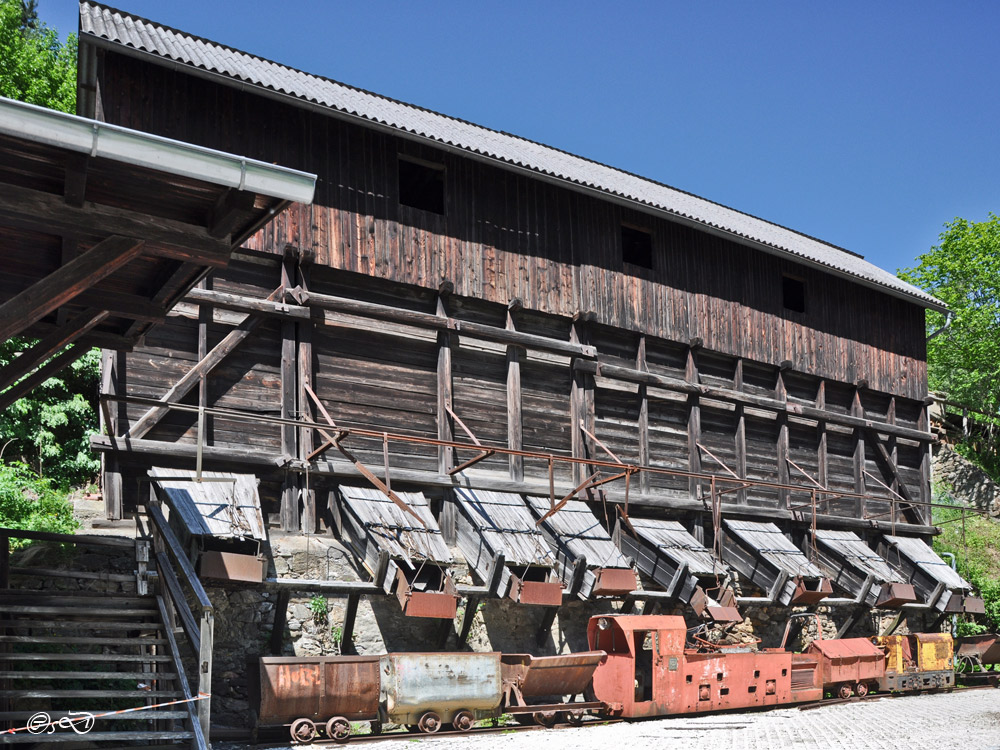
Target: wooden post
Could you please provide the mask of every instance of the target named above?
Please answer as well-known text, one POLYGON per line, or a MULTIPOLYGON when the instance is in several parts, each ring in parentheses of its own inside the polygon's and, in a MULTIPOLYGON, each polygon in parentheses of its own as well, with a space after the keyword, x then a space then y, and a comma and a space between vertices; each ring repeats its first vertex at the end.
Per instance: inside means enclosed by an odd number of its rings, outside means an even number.
POLYGON ((466 602, 466 607, 462 619, 459 635, 459 646, 464 645, 467 640, 479 606, 479 598, 474 596, 468 598, 466 602))
MULTIPOLYGON (((573 368, 572 373, 571 398, 571 438, 572 456, 585 459, 590 454, 580 426, 582 422, 591 433, 594 429, 594 378, 592 374, 573 368)), ((589 339, 586 324, 593 314, 579 313, 575 317, 571 330, 571 343, 585 345, 589 344, 589 339)), ((573 464, 573 484, 580 484, 588 473, 588 467, 583 464, 573 464)))
MULTIPOLYGON (((790 480, 788 459, 789 455, 789 431, 787 411, 780 411, 777 415, 778 432, 777 445, 777 481, 782 484, 788 484, 790 480)), ((787 390, 785 384, 785 373, 788 368, 782 367, 779 371, 776 382, 775 399, 787 404, 787 390)), ((778 494, 778 501, 779 507, 785 508, 789 507, 789 490, 781 489, 778 494)))
MULTIPOLYGON (((638 384, 638 390, 639 410, 637 422, 638 440, 638 458, 640 465, 647 466, 650 462, 649 417, 649 404, 646 384, 638 384)), ((648 371, 646 344, 646 338, 645 334, 640 334, 638 340, 636 362, 636 369, 643 372, 648 371)), ((650 493, 650 478, 648 472, 641 472, 639 476, 639 489, 641 493, 646 494, 650 493)))
MULTIPOLYGON (((524 348, 514 345, 508 345, 506 350, 507 366, 507 421, 508 447, 513 450, 523 449, 522 410, 521 383, 521 361, 524 356, 524 348)), ((524 462, 522 456, 509 456, 509 474, 512 481, 524 481, 524 462)), ((506 329, 515 331, 515 323, 513 314, 518 308, 513 301, 508 307, 506 329)))
MULTIPOLYGON (((280 380, 281 386, 280 416, 284 419, 295 419, 297 415, 296 397, 299 389, 297 381, 296 331, 294 321, 284 320, 280 325, 281 345, 280 380)), ((299 475, 286 471, 282 491, 281 518, 282 530, 288 532, 297 532, 302 530, 302 520, 299 509, 299 475)), ((282 425, 280 429, 282 457, 286 459, 298 457, 298 433, 294 426, 282 425)), ((286 289, 291 288, 295 279, 294 258, 294 247, 287 248, 281 267, 281 286, 286 289)))
MULTIPOLYGON (((900 483, 898 471, 898 449, 897 440, 895 435, 890 434, 887 436, 888 442, 888 448, 887 452, 893 469, 893 473, 890 485, 894 492, 900 492, 900 483)), ((894 425, 896 422, 896 400, 895 396, 891 396, 887 412, 887 422, 894 425)))
MULTIPOLYGON (((104 497, 105 515, 108 520, 120 520, 123 514, 122 482, 117 455, 101 453, 102 471, 102 493, 104 497)), ((114 395, 118 394, 119 365, 123 364, 114 350, 104 349, 101 356, 101 374, 102 382, 101 393, 114 395)), ((107 411, 111 422, 106 424, 105 409, 98 410, 101 430, 112 436, 117 436, 120 412, 123 407, 121 403, 114 403, 107 411)))
POLYGON ((283 641, 283 633, 287 619, 287 610, 290 598, 290 591, 286 589, 282 589, 278 593, 275 604, 273 625, 268 647, 271 655, 280 655, 282 651, 283 641))
MULTIPOLYGON (((208 353, 208 327, 213 318, 213 309, 211 305, 203 304, 199 306, 198 321, 198 340, 197 345, 198 361, 204 360, 208 353)), ((199 406, 205 408, 210 406, 208 390, 207 372, 202 372, 199 376, 198 392, 199 406)), ((207 414, 203 416, 202 432, 200 438, 205 446, 212 445, 212 427, 214 420, 212 416, 207 414)), ((207 278, 200 281, 199 288, 210 289, 211 280, 207 278)))
MULTIPOLYGON (((817 463, 818 461, 818 472, 817 481, 824 487, 828 487, 828 467, 827 457, 828 451, 827 446, 828 442, 827 423, 824 419, 817 422, 817 429, 819 433, 817 463)), ((817 409, 822 410, 826 410, 825 380, 821 380, 817 389, 816 404, 817 409)), ((821 507, 825 508, 825 512, 829 512, 829 508, 828 504, 821 504, 821 507)))
MULTIPOLYGON (((200 638, 199 673, 199 681, 198 686, 199 694, 212 695, 212 676, 214 625, 214 616, 212 610, 204 610, 201 617, 200 638)), ((211 698, 206 698, 198 702, 198 711, 199 721, 205 738, 209 738, 210 726, 211 698)))
MULTIPOLYGON (((931 467, 933 443, 929 441, 921 446, 919 500, 924 503, 921 507, 925 524, 932 525, 932 509, 929 504, 931 500, 931 467)), ((920 410, 918 421, 918 429, 925 431, 930 430, 930 404, 926 403, 920 410)))
MULTIPOLYGON (((688 394, 688 423, 687 427, 689 467, 689 471, 696 473, 702 472, 700 451, 698 444, 701 436, 700 419, 700 398, 694 394, 688 394)), ((690 383, 698 384, 698 371, 696 357, 696 351, 701 345, 701 339, 693 339, 687 352, 687 359, 685 373, 685 380, 690 383)), ((702 494, 701 481, 692 477, 689 481, 689 493, 693 499, 700 499, 702 494)))
MULTIPOLYGON (((854 493, 864 494, 866 490, 864 473, 865 467, 865 435, 862 429, 856 428, 854 432, 856 441, 853 460, 854 478, 854 493)), ((860 388, 855 387, 850 415, 860 418, 864 418, 864 410, 862 405, 860 388)), ((858 518, 863 518, 865 511, 865 504, 863 499, 857 499, 856 514, 858 518)))
MULTIPOLYGON (((447 410, 453 408, 452 347, 453 342, 451 332, 440 330, 437 337, 438 349, 437 378, 437 423, 439 440, 450 441, 454 440, 454 432, 451 418, 447 410)), ((454 448, 439 445, 438 450, 438 472, 445 475, 455 464, 454 448)), ((439 293, 437 300, 437 315, 444 318, 448 317, 446 301, 447 294, 439 293)), ((441 292, 448 292, 447 288, 442 287, 441 292)))
MULTIPOLYGON (((735 442, 735 453, 736 465, 734 469, 739 477, 745 479, 747 475, 746 432, 745 406, 741 403, 736 403, 735 408, 736 423, 735 442)), ((737 361, 734 376, 734 389, 739 392, 744 391, 743 372, 744 360, 740 357, 737 361)), ((736 494, 736 500, 738 504, 747 504, 747 489, 741 489, 736 494)))
MULTIPOLYGON (((313 323, 311 319, 296 319, 297 357, 297 408, 299 413, 313 421, 312 403, 305 388, 312 388, 315 392, 313 362, 313 323)), ((312 486, 303 488, 303 499, 304 511, 302 521, 302 529, 307 533, 314 533, 318 531, 319 525, 316 503, 316 491, 312 486)), ((298 288, 308 291, 310 283, 308 267, 312 260, 312 254, 300 248, 297 256, 296 277, 298 288)), ((315 434, 313 430, 305 427, 299 429, 298 442, 298 457, 304 461, 315 447, 314 442, 315 434)))
POLYGON ((350 593, 348 597, 343 626, 340 648, 342 654, 345 653, 353 652, 353 634, 360 597, 359 593, 350 593))

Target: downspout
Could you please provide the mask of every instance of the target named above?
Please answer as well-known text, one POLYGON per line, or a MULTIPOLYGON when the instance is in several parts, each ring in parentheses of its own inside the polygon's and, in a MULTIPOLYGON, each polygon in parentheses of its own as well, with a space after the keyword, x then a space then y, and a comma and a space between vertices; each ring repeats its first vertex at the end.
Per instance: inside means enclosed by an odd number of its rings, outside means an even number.
MULTIPOLYGON (((954 553, 946 552, 940 552, 939 556, 950 558, 950 564, 952 569, 957 575, 956 556, 954 553)), ((952 614, 951 621, 952 621, 951 632, 953 638, 957 636, 957 614, 952 614)))

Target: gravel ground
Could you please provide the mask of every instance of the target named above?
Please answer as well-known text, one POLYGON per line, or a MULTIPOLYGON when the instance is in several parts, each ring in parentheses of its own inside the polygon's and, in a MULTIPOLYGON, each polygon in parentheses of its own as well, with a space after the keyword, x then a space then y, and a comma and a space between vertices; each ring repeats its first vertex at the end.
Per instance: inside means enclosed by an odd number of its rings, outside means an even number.
POLYGON ((543 747, 547 750, 593 750, 681 748, 688 750, 886 750, 927 748, 931 750, 1000 750, 1000 690, 978 690, 955 693, 891 698, 831 706, 805 711, 794 708, 761 712, 690 717, 483 736, 427 739, 409 734, 397 741, 385 741, 369 746, 381 750, 399 750, 421 744, 432 750, 473 750, 477 748, 525 750, 543 747))

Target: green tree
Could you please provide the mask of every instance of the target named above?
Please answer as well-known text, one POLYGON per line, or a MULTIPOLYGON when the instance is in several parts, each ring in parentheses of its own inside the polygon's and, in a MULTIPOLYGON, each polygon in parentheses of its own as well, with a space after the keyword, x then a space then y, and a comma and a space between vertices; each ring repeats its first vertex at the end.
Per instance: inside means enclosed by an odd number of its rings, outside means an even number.
MULTIPOLYGON (((0 415, 0 460, 5 463, 19 462, 62 485, 84 482, 94 477, 99 464, 89 452, 89 437, 97 428, 95 408, 98 382, 99 355, 91 351, 72 366, 38 387, 27 397, 16 402, 0 415)), ((67 112, 75 112, 76 74, 76 37, 72 35, 61 45, 57 34, 38 19, 34 0, 0 0, 0 95, 67 112)), ((4 366, 33 343, 21 338, 0 343, 0 366, 4 366)), ((17 476, 24 479, 20 468, 17 476)))
POLYGON ((70 34, 65 44, 61 44, 57 33, 38 20, 33 2, 24 3, 19 0, 0 0, 0 95, 66 112, 74 112, 76 103, 76 69, 77 41, 75 35, 70 34))
MULTIPOLYGON (((946 225, 939 244, 917 258, 919 266, 899 271, 900 277, 929 292, 948 305, 951 311, 948 316, 934 311, 927 311, 927 330, 933 336, 928 343, 928 379, 930 389, 946 392, 950 400, 990 415, 1000 415, 1000 218, 991 213, 984 222, 973 222, 958 218, 946 225)), ((976 443, 959 447, 963 452, 982 466, 996 478, 1000 476, 1000 460, 997 456, 996 431, 988 428, 976 435, 976 443)))

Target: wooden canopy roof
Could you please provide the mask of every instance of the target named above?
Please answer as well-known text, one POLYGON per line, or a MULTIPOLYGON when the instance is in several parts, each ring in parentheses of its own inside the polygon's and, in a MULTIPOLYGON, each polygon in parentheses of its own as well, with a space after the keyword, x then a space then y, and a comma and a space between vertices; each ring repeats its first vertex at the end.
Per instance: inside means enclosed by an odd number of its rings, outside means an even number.
POLYGON ((40 340, 0 372, 0 403, 4 408, 93 347, 127 350, 210 270, 227 265, 233 248, 293 201, 312 202, 315 176, 6 99, 0 98, 0 277, 0 341, 20 336, 40 340))

